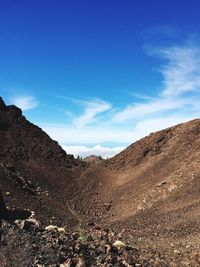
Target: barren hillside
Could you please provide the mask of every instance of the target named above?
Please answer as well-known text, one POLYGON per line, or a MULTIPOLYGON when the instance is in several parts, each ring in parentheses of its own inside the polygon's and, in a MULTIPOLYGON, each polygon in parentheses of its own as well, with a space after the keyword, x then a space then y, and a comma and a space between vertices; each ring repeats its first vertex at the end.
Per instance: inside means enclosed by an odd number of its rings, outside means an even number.
POLYGON ((188 257, 192 257, 199 249, 200 227, 200 164, 200 123, 199 119, 175 126, 159 132, 151 134, 133 144, 116 156, 108 160, 89 163, 77 160, 72 156, 65 153, 60 146, 38 127, 28 122, 17 107, 5 105, 2 99, 0 99, 0 187, 8 210, 19 210, 29 209, 35 212, 35 218, 40 221, 43 225, 48 224, 66 225, 69 232, 71 228, 79 227, 87 229, 88 225, 97 225, 103 227, 109 227, 122 234, 125 239, 142 248, 148 253, 149 249, 161 253, 175 262, 180 266, 189 266, 183 264, 184 260, 188 262, 188 257))
POLYGON ((43 222, 52 220, 52 217, 59 221, 75 223, 74 217, 68 209, 66 202, 72 192, 75 185, 77 176, 80 168, 84 168, 85 163, 78 161, 71 155, 67 155, 64 150, 60 147, 56 141, 51 140, 49 136, 39 128, 26 120, 23 116, 21 110, 14 106, 6 106, 2 99, 0 99, 0 187, 3 193, 7 205, 11 208, 15 207, 32 209, 43 222), (65 199, 62 197, 66 194, 65 199))
POLYGON ((88 170, 87 178, 89 182, 90 186, 83 189, 83 194, 89 196, 91 200, 86 202, 82 201, 78 208, 82 214, 86 213, 85 219, 88 215, 93 220, 103 224, 108 224, 118 230, 123 230, 125 235, 132 237, 135 243, 167 251, 173 252, 179 251, 180 247, 184 255, 188 253, 190 248, 199 249, 200 227, 199 223, 200 215, 200 169, 199 165, 200 157, 200 120, 197 119, 150 135, 133 144, 116 156, 108 160, 100 167, 98 166, 88 170))

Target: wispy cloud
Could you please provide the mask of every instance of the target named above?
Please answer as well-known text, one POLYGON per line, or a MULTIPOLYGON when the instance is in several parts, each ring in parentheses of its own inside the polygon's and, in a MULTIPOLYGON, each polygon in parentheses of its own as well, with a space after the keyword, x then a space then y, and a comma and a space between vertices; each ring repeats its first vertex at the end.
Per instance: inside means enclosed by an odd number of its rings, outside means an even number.
POLYGON ((152 118, 142 120, 137 123, 134 129, 135 133, 137 133, 137 136, 141 135, 141 137, 148 135, 150 133, 158 131, 169 127, 177 124, 185 122, 191 120, 195 118, 195 115, 193 114, 171 114, 167 115, 161 116, 156 116, 152 118))
POLYGON ((193 92, 191 91, 197 92, 200 88, 200 49, 197 47, 174 47, 170 48, 162 49, 158 51, 161 57, 165 58, 169 62, 160 69, 164 79, 163 83, 164 85, 163 96, 168 97, 175 96, 183 94, 187 92, 193 92))
POLYGON ((14 105, 15 105, 24 111, 32 109, 37 107, 38 106, 38 102, 35 97, 29 96, 23 96, 19 97, 11 98, 10 102, 14 105))
POLYGON ((135 102, 126 106, 124 109, 116 113, 111 120, 111 122, 116 123, 118 122, 123 123, 131 120, 135 120, 144 118, 148 118, 148 116, 159 116, 162 114, 163 116, 169 113, 169 112, 174 113, 181 112, 183 115, 183 112, 189 109, 189 113, 195 112, 197 107, 197 102, 199 97, 200 81, 200 49, 194 46, 190 46, 180 47, 176 46, 162 49, 153 50, 152 55, 156 55, 160 57, 167 62, 159 69, 163 77, 163 88, 158 96, 154 98, 147 100, 143 103, 139 102, 135 102), (192 92, 196 94, 192 96, 187 95, 192 92))
POLYGON ((111 104, 107 102, 100 99, 94 99, 90 100, 76 100, 76 102, 84 107, 84 111, 83 114, 78 117, 77 116, 74 120, 74 124, 78 127, 82 127, 94 122, 98 115, 102 113, 111 109, 112 108, 111 104))
POLYGON ((119 123, 128 121, 136 119, 140 119, 144 117, 161 113, 168 111, 174 111, 184 107, 185 105, 189 105, 192 101, 191 99, 178 99, 175 101, 169 98, 160 97, 149 101, 145 103, 133 103, 132 105, 128 105, 126 108, 119 112, 115 114, 111 120, 112 123, 119 123))

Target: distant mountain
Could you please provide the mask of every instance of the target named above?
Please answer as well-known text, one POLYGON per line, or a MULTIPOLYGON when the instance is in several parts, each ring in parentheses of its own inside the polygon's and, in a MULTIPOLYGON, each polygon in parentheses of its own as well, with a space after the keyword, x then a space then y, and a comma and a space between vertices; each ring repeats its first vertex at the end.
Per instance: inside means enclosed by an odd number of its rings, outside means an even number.
POLYGON ((92 163, 99 163, 103 161, 103 158, 101 156, 91 155, 89 156, 88 156, 83 159, 85 162, 92 163))

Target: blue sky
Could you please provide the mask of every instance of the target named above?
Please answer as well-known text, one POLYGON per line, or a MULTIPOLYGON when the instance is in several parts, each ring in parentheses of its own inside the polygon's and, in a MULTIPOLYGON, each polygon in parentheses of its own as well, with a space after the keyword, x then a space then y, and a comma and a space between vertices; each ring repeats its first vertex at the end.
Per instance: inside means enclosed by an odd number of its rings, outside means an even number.
POLYGON ((42 1, 36 0, 22 1, 0 0, 0 94, 5 100, 7 104, 14 104, 22 108, 24 115, 30 120, 44 129, 52 138, 57 140, 70 153, 79 154, 83 156, 96 153, 105 157, 114 155, 129 144, 150 133, 178 123, 199 117, 200 113, 199 103, 200 97, 200 0, 175 0, 171 1, 149 0, 111 0, 73 1, 55 0, 42 1))

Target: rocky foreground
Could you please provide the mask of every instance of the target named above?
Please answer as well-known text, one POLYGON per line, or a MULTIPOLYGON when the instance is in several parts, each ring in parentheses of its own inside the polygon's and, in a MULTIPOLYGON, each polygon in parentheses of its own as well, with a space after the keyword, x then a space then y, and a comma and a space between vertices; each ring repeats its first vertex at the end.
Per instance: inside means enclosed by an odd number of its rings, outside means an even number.
POLYGON ((25 220, 15 220, 15 222, 11 223, 4 222, 1 232, 1 243, 0 258, 1 266, 12 267, 27 266, 37 267, 50 266, 71 267, 75 266, 79 267, 94 266, 124 266, 128 267, 135 266, 169 266, 168 263, 157 255, 151 255, 151 258, 144 257, 139 250, 132 246, 127 242, 121 239, 121 235, 114 232, 109 229, 103 229, 100 227, 96 227, 91 225, 89 230, 85 231, 80 229, 70 234, 66 232, 65 228, 61 228, 51 225, 44 228, 34 219, 30 218, 25 220))
POLYGON ((168 259, 164 258, 160 254, 153 250, 145 254, 130 244, 127 240, 123 240, 122 234, 118 234, 111 230, 90 224, 88 230, 79 229, 71 233, 67 233, 67 229, 51 225, 43 228, 38 221, 33 218, 22 220, 15 220, 15 222, 3 222, 1 231, 0 254, 0 267, 43 267, 47 266, 56 267, 79 267, 96 266, 109 267, 113 266, 124 267, 148 267, 187 266, 196 267, 200 266, 200 254, 189 255, 187 260, 177 263, 172 258, 168 257, 168 259))

